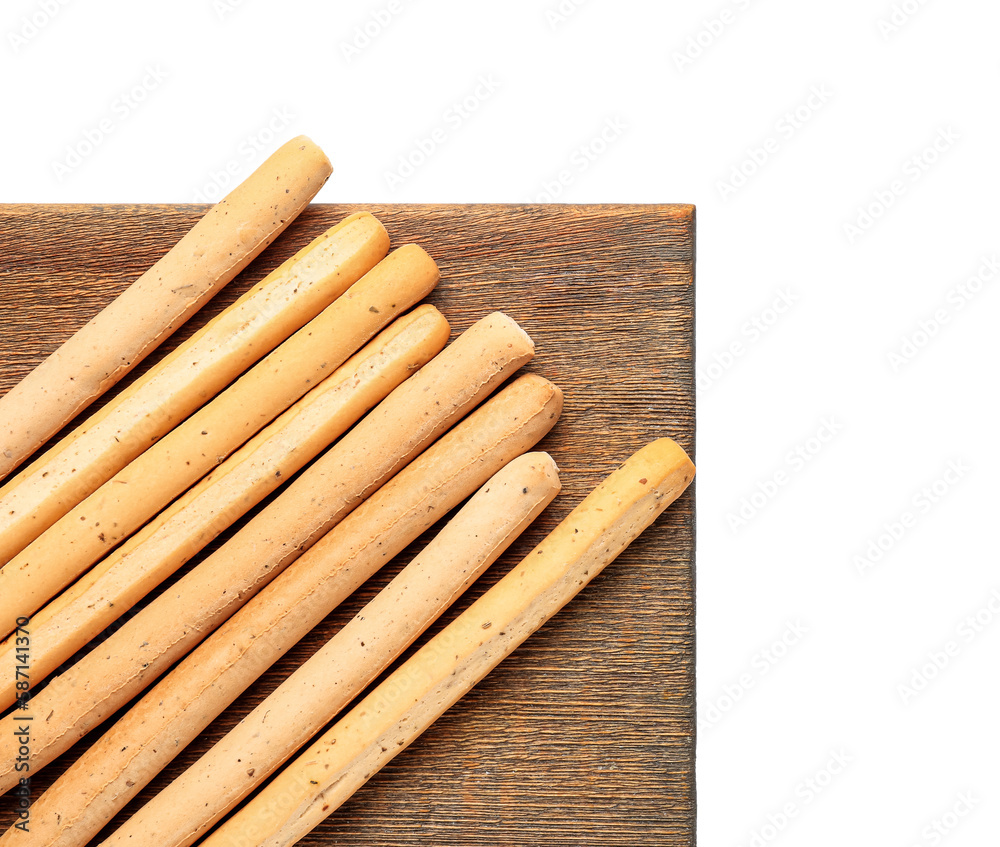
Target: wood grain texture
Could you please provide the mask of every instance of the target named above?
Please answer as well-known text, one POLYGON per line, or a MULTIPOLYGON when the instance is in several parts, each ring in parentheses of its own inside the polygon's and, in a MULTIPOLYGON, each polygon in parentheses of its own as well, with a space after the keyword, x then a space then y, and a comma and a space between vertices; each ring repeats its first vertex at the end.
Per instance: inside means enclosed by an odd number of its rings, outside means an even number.
MULTIPOLYGON (((691 845, 695 837, 694 734, 694 486, 602 575, 303 843, 319 845, 568 845, 691 845)), ((564 417, 539 447, 551 453, 560 467, 564 491, 538 521, 442 621, 447 621, 511 567, 621 461, 652 438, 670 435, 694 457, 694 208, 689 206, 313 205, 284 235, 139 369, 136 376, 284 259, 353 210, 369 210, 383 222, 395 244, 420 243, 441 266, 442 282, 431 298, 459 333, 489 311, 502 310, 520 322, 537 344, 532 370, 558 383, 566 394, 564 417)), ((4 392, 161 256, 205 211, 201 206, 0 206, 0 392, 4 392)), ((252 687, 121 814, 119 822, 222 735, 351 617, 419 548, 423 538, 369 582, 252 687)), ((37 775, 31 785, 36 797, 97 735, 93 735, 37 775)), ((0 826, 14 820, 10 802, 4 797, 0 826)))

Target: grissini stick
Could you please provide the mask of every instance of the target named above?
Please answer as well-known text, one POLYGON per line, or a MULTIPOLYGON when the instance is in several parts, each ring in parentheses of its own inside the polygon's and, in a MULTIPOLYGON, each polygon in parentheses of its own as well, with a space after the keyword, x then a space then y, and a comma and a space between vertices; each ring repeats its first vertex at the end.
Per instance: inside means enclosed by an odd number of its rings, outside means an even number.
POLYGON ((181 240, 111 303, 59 347, 0 400, 0 481, 78 414, 126 375, 218 291, 234 278, 298 216, 328 179, 333 169, 323 151, 303 135, 284 144, 234 190, 205 214, 181 240))
POLYGON ((193 843, 335 717, 465 591, 531 523, 559 492, 559 477, 555 462, 545 453, 527 453, 515 459, 491 477, 421 552, 341 629, 194 764, 133 815, 104 844, 108 847, 146 841, 165 847, 185 847, 193 843))
POLYGON ((416 245, 407 245, 392 253, 328 307, 249 370, 242 377, 149 448, 61 518, 0 569, 0 621, 13 621, 34 613, 84 571, 161 510, 259 430, 309 391, 401 312, 420 301, 434 288, 440 276, 436 265, 428 254, 416 245))
MULTIPOLYGON (((31 748, 30 767, 36 772, 147 687, 173 663, 188 652, 280 571, 314 544, 364 498, 395 475, 491 393, 533 354, 533 344, 516 322, 499 312, 479 320, 415 375, 402 384, 223 545, 99 646, 90 652, 31 699, 31 708, 47 718, 36 725, 31 748), (217 589, 215 594, 204 595, 188 590, 194 574, 205 574, 217 589), (239 590, 236 583, 242 573, 246 589, 239 590), (215 607, 215 615, 205 610, 205 603, 215 607)), ((13 732, 17 711, 0 723, 0 794, 19 779, 15 767, 18 745, 13 732)), ((292 630, 309 620, 303 609, 294 610, 292 630)), ((257 633, 252 626, 240 635, 254 642, 257 633)), ((283 642, 286 650, 295 641, 283 642)), ((210 668, 198 667, 199 675, 210 668)))
MULTIPOLYGON (((81 649, 244 514, 276 490, 414 372, 437 354, 449 339, 449 325, 437 309, 427 303, 397 321, 165 511, 31 618, 32 647, 30 672, 34 688, 81 649)), ((0 677, 0 710, 9 707, 18 695, 13 675, 0 677)), ((18 650, 14 634, 0 647, 0 666, 15 667, 18 650)))
MULTIPOLYGON (((368 213, 354 214, 307 245, 188 339, 0 489, 0 562, 7 562, 69 510, 230 383, 236 377, 323 310, 384 257, 388 250, 388 237, 382 225, 368 213)), ((0 620, 0 628, 5 634, 13 628, 13 621, 0 620)))
POLYGON ((637 452, 581 502, 528 556, 403 664, 281 772, 228 821, 201 842, 202 847, 272 847, 295 844, 344 803, 359 788, 406 747, 560 609, 625 549, 690 484, 695 469, 683 450, 670 439, 658 439, 637 452))
MULTIPOLYGON (((196 678, 186 680, 183 674, 171 673, 117 721, 31 806, 31 826, 38 845, 84 845, 139 791, 135 782, 146 782, 145 774, 158 772, 176 755, 173 747, 187 744, 313 623, 299 618, 299 610, 291 607, 263 639, 249 626, 231 630, 240 640, 221 655, 211 648, 209 665, 180 663, 196 670, 196 678), (227 659, 237 657, 236 675, 229 673, 227 659)), ((557 421, 563 404, 560 389, 541 377, 531 374, 520 377, 456 426, 351 514, 347 530, 342 523, 329 533, 352 563, 366 558, 369 568, 378 567, 481 485, 509 461, 532 447, 557 421)), ((215 605, 206 607, 207 629, 217 619, 212 610, 238 608, 245 583, 227 580, 228 574, 219 572, 207 587, 215 605)), ((337 604, 364 575, 345 567, 345 573, 323 584, 327 603, 337 604)), ((142 627, 131 635, 141 660, 146 650, 139 641, 144 631, 154 645, 169 626, 162 613, 171 607, 160 606, 157 617, 142 622, 142 627)), ((40 714, 48 714, 53 705, 44 699, 31 705, 40 714)), ((187 578, 201 571, 200 566, 177 585, 186 590, 192 587, 187 578)), ((259 605, 254 617, 269 610, 259 605)))

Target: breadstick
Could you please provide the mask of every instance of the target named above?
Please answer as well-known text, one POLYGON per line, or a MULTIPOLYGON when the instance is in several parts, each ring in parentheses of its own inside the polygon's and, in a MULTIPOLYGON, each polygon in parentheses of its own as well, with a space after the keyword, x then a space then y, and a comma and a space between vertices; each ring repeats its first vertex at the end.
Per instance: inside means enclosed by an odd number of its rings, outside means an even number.
MULTIPOLYGON (((389 238, 381 225, 371 214, 354 214, 305 247, 143 375, 70 434, 0 489, 0 562, 6 562, 134 458, 230 383, 234 378, 319 313, 386 255, 389 238)), ((0 630, 6 635, 13 627, 13 621, 0 620, 0 630)))
MULTIPOLYGON (((144 528, 31 619, 32 640, 31 675, 35 687, 230 525, 291 477, 415 371, 443 348, 449 336, 449 324, 436 308, 428 304, 399 319, 304 398, 144 528)), ((0 710, 9 707, 17 697, 15 679, 0 675, 0 710)), ((16 637, 10 636, 0 649, 0 667, 16 666, 16 637)))
POLYGON ((202 847, 273 846, 295 844, 344 803, 358 788, 403 750, 501 661, 566 604, 682 493, 694 476, 694 467, 681 448, 669 439, 656 440, 636 453, 583 500, 525 559, 426 644, 291 763, 237 813, 201 843, 202 847))
POLYGON ((146 841, 165 847, 185 847, 192 844, 332 719, 459 597, 538 515, 559 491, 558 471, 553 460, 542 452, 519 456, 493 476, 419 554, 340 631, 185 772, 129 818, 104 844, 108 847, 146 841))
MULTIPOLYGON (((191 654, 183 665, 195 668, 198 676, 186 691, 182 674, 172 673, 119 720, 32 804, 31 825, 39 844, 84 845, 140 790, 140 786, 161 769, 277 656, 269 640, 263 657, 258 652, 253 665, 242 670, 235 686, 217 670, 225 656, 214 656, 211 668, 201 669, 191 654), (222 690, 208 681, 215 676, 222 690)), ((351 515, 368 512, 339 543, 359 548, 359 552, 384 561, 482 484, 509 461, 532 447, 554 425, 562 409, 562 395, 554 385, 535 375, 522 376, 446 435, 351 515), (393 550, 380 550, 379 533, 393 533, 393 550)), ((241 593, 243 584, 227 582, 225 572, 215 576, 214 608, 240 605, 220 595, 224 586, 232 596, 241 593)), ((46 697, 47 688, 31 704, 37 714, 47 714, 56 704, 46 697)), ((238 632, 242 645, 253 644, 253 631, 238 632)), ((14 784, 7 775, 0 775, 0 792, 14 784)), ((138 642, 142 631, 134 633, 141 661, 145 648, 138 642)), ((210 606, 205 626, 210 628, 214 620, 210 606)), ((179 587, 190 588, 185 583, 200 567, 179 582, 179 587)), ((156 637, 145 620, 142 630, 156 637)))
MULTIPOLYGON (((532 342, 510 318, 497 313, 482 319, 397 389, 212 555, 64 673, 55 677, 30 703, 47 720, 37 723, 32 741, 30 765, 34 773, 143 690, 319 538, 372 491, 380 487, 532 356, 532 342)), ((0 722, 0 794, 15 783, 13 720, 0 722)), ((438 514, 410 516, 421 525, 413 537, 432 523, 438 514)), ((297 627, 307 620, 304 610, 296 609, 291 623, 297 627)), ((258 631, 252 627, 239 633, 253 641, 258 631)), ((540 428, 542 423, 524 421, 525 432, 540 428)), ((527 408, 538 414, 537 390, 527 408)), ((388 537, 373 540, 373 544, 389 545, 388 537)), ((394 538, 407 529, 393 526, 394 538)), ((514 403, 514 408, 527 415, 525 407, 514 403)), ((211 669, 197 667, 199 675, 211 669)), ((481 468, 468 469, 471 476, 481 468)), ((455 447, 456 458, 464 453, 455 447)))
POLYGON ((128 288, 0 399, 0 481, 80 412, 120 380, 203 305, 214 293, 233 279, 296 218, 324 184, 333 170, 324 153, 304 135, 284 144, 232 192, 206 213, 183 238, 128 288))
POLYGON ((130 463, 60 519, 0 569, 0 622, 30 616, 64 587, 204 475, 261 428, 303 396, 394 317, 426 296, 440 279, 436 264, 421 248, 409 244, 391 254, 327 308, 234 383, 130 463))

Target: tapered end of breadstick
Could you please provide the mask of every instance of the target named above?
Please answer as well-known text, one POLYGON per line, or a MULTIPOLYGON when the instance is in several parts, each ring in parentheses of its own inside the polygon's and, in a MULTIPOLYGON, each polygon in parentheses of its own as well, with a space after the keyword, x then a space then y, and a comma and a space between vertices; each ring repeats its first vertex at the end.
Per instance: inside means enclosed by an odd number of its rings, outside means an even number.
POLYGON ((531 395, 545 397, 545 407, 553 418, 558 418, 561 414, 563 406, 563 393, 560 387, 541 375, 532 373, 525 373, 511 383, 508 391, 519 390, 531 395))
POLYGON ((508 332, 512 334, 512 338, 507 347, 522 349, 533 356, 534 352, 534 343, 525 330, 512 318, 503 312, 498 311, 489 314, 475 323, 469 330, 487 330, 495 332, 508 332))
POLYGON ((250 256, 255 257, 281 233, 313 199, 332 173, 332 165, 323 151, 305 136, 299 136, 283 145, 264 161, 250 177, 235 188, 212 210, 234 208, 242 212, 238 230, 240 241, 250 249, 250 256), (267 209, 271 214, 264 218, 259 213, 267 209), (254 210, 248 215, 245 210, 254 210))
POLYGON ((561 490, 561 484, 558 467, 554 459, 546 452, 534 451, 515 457, 485 483, 469 503, 475 502, 477 498, 486 502, 490 499, 487 495, 493 494, 493 513, 496 522, 519 511, 525 511, 524 521, 515 528, 518 535, 530 524, 561 490), (533 503, 529 510, 526 504, 533 503))
POLYGON ((570 551, 588 550, 585 577, 579 585, 591 580, 614 559, 684 492, 694 477, 695 467, 683 449, 671 438, 661 438, 648 443, 629 457, 587 495, 525 560, 521 566, 536 571, 541 582, 572 566, 570 551), (559 564, 554 569, 546 564, 546 558, 559 564))
POLYGON ((406 243, 395 250, 386 258, 399 262, 405 263, 413 273, 432 275, 440 278, 440 271, 434 259, 420 246, 414 243, 406 243))
MULTIPOLYGON (((519 493, 515 489, 515 498, 519 498, 532 504, 523 521, 516 529, 517 536, 527 528, 559 493, 562 487, 558 466, 550 454, 540 451, 534 451, 521 455, 510 462, 501 472, 510 474, 510 480, 519 486, 519 493)), ((497 474, 494 479, 501 475, 497 474)))
POLYGON ((608 489, 620 497, 639 497, 651 492, 656 500, 655 510, 657 515, 684 492, 695 475, 695 467, 685 451, 673 439, 665 437, 651 441, 627 459, 597 490, 608 489))
POLYGON ((649 461, 664 467, 675 467, 690 473, 690 477, 694 477, 695 467, 686 453, 677 442, 667 436, 652 441, 633 455, 626 463, 634 458, 647 457, 649 461))
POLYGON ((350 374, 361 368, 362 363, 393 343, 397 338, 407 333, 421 333, 425 341, 414 350, 421 353, 419 361, 414 361, 409 368, 414 371, 432 359, 446 344, 450 334, 450 325, 442 313, 430 303, 421 303, 408 313, 398 318, 381 332, 373 342, 359 350, 338 369, 338 373, 350 374))
POLYGON ((521 468, 543 487, 552 488, 557 494, 561 487, 558 465, 551 455, 543 451, 535 451, 523 454, 509 463, 507 467, 521 468))
POLYGON ((494 320, 509 324, 518 331, 524 342, 534 352, 534 343, 527 333, 514 319, 502 312, 494 312, 487 316, 487 320, 494 320))
POLYGON ((384 290, 392 290, 398 288, 418 293, 422 297, 430 293, 440 280, 440 271, 434 259, 420 246, 410 243, 399 247, 388 255, 365 276, 369 280, 374 280, 384 290))
POLYGON ((288 148, 294 148, 298 150, 298 154, 300 158, 307 156, 314 158, 317 161, 325 162, 328 167, 333 168, 325 154, 308 136, 303 134, 293 138, 280 147, 279 151, 288 148))
POLYGON ((261 165, 261 169, 268 169, 283 170, 292 166, 296 170, 308 175, 310 181, 318 181, 321 186, 333 172, 332 164, 322 149, 304 134, 290 140, 280 147, 261 165))
MULTIPOLYGON (((321 239, 325 239, 333 236, 343 230, 354 230, 357 234, 358 238, 362 240, 370 239, 378 243, 379 249, 383 256, 387 253, 390 239, 384 226, 375 216, 368 212, 362 211, 352 213, 337 224, 325 231, 313 244, 317 243, 321 239)), ((307 245, 306 249, 313 245, 307 245)))

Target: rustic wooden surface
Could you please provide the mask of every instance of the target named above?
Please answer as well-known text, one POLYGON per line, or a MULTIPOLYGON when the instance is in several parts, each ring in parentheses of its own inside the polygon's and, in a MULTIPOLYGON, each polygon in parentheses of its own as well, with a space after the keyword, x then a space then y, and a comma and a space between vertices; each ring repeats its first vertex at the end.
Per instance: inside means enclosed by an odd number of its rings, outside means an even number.
MULTIPOLYGON (((321 845, 660 845, 691 845, 695 838, 694 733, 694 487, 577 598, 302 843, 321 845)), ((536 341, 536 358, 528 368, 559 383, 567 396, 562 420, 539 447, 551 453, 561 468, 564 492, 531 529, 454 608, 442 624, 502 575, 628 454, 655 437, 670 435, 694 456, 694 209, 689 206, 373 206, 313 205, 280 239, 164 346, 169 349, 308 241, 354 209, 367 209, 385 223, 395 246, 415 240, 439 262, 443 280, 432 298, 458 333, 487 312, 501 309, 516 319, 536 341)), ((8 389, 167 250, 205 210, 198 206, 0 206, 0 394, 8 389)), ((418 550, 419 541, 326 620, 222 716, 118 817, 119 823, 224 733, 328 638, 418 550)), ((94 739, 94 734, 33 778, 35 797, 94 739)), ((3 802, 0 826, 14 819, 9 802, 3 802)), ((156 353, 135 375, 157 360, 156 353)))

